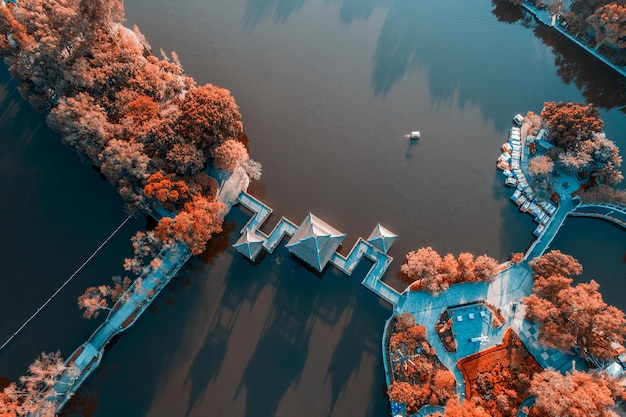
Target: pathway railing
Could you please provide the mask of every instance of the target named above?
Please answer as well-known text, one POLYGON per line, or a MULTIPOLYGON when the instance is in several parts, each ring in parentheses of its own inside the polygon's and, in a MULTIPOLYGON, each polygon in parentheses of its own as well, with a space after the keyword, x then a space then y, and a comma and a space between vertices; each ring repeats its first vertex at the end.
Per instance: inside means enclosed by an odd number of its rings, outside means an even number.
POLYGON ((147 308, 191 256, 189 250, 181 243, 176 243, 170 247, 161 251, 157 257, 160 261, 157 266, 152 268, 143 274, 141 288, 133 285, 124 293, 113 307, 106 319, 96 330, 85 343, 78 348, 70 357, 66 363, 68 370, 59 376, 55 384, 51 389, 51 394, 48 400, 56 403, 56 412, 59 412, 90 375, 98 366, 102 358, 105 348, 114 337, 133 325, 137 319, 147 308), (74 376, 78 370, 78 377, 74 376))
MULTIPOLYGON (((379 246, 374 243, 379 237, 373 238, 372 236, 366 241, 360 237, 348 255, 344 256, 337 252, 332 253, 329 263, 349 277, 363 257, 374 263, 363 280, 361 284, 394 306, 398 301, 401 294, 383 281, 383 277, 391 263, 393 258, 386 253, 391 244, 379 246)), ((260 230, 272 212, 271 208, 246 192, 240 192, 237 202, 252 212, 252 217, 241 230, 242 238, 235 246, 239 252, 254 261, 262 249, 268 252, 272 253, 285 236, 293 236, 298 229, 298 225, 283 217, 268 235, 260 230)), ((387 237, 395 240, 395 235, 387 237)))
POLYGON ((585 203, 579 205, 568 214, 579 217, 589 217, 603 219, 614 223, 625 229, 626 227, 626 206, 612 203, 585 203))

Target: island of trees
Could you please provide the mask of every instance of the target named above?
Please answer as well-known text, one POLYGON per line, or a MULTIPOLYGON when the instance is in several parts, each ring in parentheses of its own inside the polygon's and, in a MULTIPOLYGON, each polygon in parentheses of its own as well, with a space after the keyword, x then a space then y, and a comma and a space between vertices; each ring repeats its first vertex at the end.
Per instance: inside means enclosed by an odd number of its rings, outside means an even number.
MULTIPOLYGON (((199 85, 184 72, 175 52, 157 57, 137 27, 130 29, 124 26, 124 11, 122 0, 30 0, 0 4, 0 54, 18 84, 20 93, 34 108, 48 113, 47 122, 86 162, 94 167, 118 189, 128 211, 135 214, 150 213, 159 220, 155 229, 135 234, 133 239, 134 257, 125 261, 125 267, 131 277, 115 278, 113 284, 89 288, 79 299, 79 306, 85 309, 84 317, 92 317, 108 306, 107 296, 114 301, 133 283, 139 289, 142 282, 134 280, 145 271, 161 249, 180 241, 194 254, 201 254, 212 235, 221 231, 228 204, 217 197, 218 184, 215 177, 237 175, 244 181, 261 176, 261 166, 249 158, 239 109, 229 91, 210 84, 199 85)), ((49 386, 64 369, 60 354, 44 354, 29 367, 29 374, 5 388, 0 397, 0 415, 5 416, 35 415, 46 416, 55 414, 41 396, 42 384, 49 386)))

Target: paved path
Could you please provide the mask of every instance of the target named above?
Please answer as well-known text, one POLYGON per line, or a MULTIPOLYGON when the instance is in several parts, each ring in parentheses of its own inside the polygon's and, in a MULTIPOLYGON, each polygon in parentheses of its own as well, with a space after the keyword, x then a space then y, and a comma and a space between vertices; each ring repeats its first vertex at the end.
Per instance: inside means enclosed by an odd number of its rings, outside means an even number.
POLYGON ((525 2, 521 5, 528 11, 541 23, 552 27, 573 42, 604 63, 623 76, 626 77, 626 69, 617 65, 612 62, 605 56, 601 54, 595 49, 583 43, 573 35, 558 24, 554 25, 552 23, 552 19, 546 9, 538 9, 528 2, 525 2))
POLYGON ((49 397, 49 401, 55 401, 57 414, 82 384, 97 367, 102 357, 104 349, 114 336, 131 327, 152 301, 176 274, 184 263, 190 258, 191 254, 183 244, 178 243, 160 253, 158 257, 161 260, 156 268, 152 268, 142 276, 143 282, 139 289, 133 284, 113 307, 106 320, 99 326, 86 343, 79 347, 70 357, 66 363, 67 367, 73 364, 75 368, 62 374, 53 388, 54 395, 49 397), (78 377, 73 373, 77 370, 79 373, 78 377))

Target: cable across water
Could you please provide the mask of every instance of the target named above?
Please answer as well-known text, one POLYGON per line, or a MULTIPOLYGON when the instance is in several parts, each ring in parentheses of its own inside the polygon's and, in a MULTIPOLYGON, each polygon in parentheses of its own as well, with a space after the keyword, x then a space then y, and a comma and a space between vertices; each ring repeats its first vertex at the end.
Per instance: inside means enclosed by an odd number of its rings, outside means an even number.
POLYGON ((34 318, 42 311, 63 288, 69 284, 72 280, 93 258, 115 235, 128 221, 133 215, 129 215, 100 245, 62 285, 52 294, 46 302, 42 305, 19 327, 0 347, 0 351, 2 351, 34 318))

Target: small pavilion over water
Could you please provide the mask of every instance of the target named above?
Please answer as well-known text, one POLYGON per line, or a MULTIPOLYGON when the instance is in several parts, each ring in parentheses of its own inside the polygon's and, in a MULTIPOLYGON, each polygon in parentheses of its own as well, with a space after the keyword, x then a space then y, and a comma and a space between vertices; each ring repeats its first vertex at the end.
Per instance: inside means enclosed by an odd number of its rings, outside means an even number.
POLYGON ((265 240, 261 237, 256 235, 252 230, 247 229, 240 238, 233 246, 236 250, 251 260, 254 261, 263 248, 263 244, 265 240))
POLYGON ((395 241, 397 239, 398 235, 392 232, 378 223, 370 235, 367 240, 373 246, 385 253, 387 253, 389 249, 395 241))
POLYGON ((286 245, 289 252, 305 262, 321 273, 345 237, 345 235, 330 225, 311 213, 310 212, 286 245))

